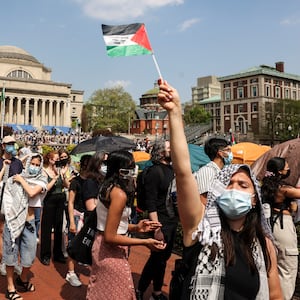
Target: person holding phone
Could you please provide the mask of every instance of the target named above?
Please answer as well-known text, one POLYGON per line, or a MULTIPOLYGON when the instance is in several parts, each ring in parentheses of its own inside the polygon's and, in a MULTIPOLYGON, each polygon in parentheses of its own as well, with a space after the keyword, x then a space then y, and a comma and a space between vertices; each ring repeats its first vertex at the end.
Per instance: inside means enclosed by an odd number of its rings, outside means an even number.
POLYGON ((41 231, 41 238, 40 259, 43 265, 49 265, 51 256, 51 237, 52 227, 54 230, 53 260, 64 264, 66 261, 62 251, 62 235, 63 215, 66 199, 65 187, 69 185, 64 175, 65 169, 61 168, 59 164, 59 155, 58 151, 51 151, 45 155, 44 160, 45 167, 44 170, 48 178, 48 184, 47 186, 48 192, 44 200, 44 204, 42 212, 41 231))

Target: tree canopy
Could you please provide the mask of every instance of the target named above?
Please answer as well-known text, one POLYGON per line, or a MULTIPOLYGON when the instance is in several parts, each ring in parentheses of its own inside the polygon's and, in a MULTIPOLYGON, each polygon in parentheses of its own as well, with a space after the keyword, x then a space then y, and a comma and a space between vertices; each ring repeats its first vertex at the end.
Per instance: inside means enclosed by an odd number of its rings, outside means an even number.
POLYGON ((190 124, 205 123, 210 119, 210 115, 202 106, 202 105, 197 104, 195 105, 186 107, 185 110, 184 116, 184 120, 187 125, 190 124))
POLYGON ((127 132, 130 118, 134 116, 135 107, 136 107, 131 95, 125 91, 123 87, 119 86, 111 88, 100 89, 94 92, 91 97, 84 106, 85 117, 83 126, 88 130, 93 130, 91 131, 108 129, 114 132, 127 132))

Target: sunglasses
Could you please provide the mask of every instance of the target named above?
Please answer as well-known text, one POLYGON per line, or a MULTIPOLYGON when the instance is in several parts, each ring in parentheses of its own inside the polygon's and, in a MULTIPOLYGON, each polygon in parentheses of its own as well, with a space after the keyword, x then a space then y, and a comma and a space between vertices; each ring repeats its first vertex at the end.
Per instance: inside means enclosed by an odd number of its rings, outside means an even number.
POLYGON ((138 166, 136 165, 134 169, 121 169, 119 170, 119 174, 124 177, 137 177, 138 173, 138 166))

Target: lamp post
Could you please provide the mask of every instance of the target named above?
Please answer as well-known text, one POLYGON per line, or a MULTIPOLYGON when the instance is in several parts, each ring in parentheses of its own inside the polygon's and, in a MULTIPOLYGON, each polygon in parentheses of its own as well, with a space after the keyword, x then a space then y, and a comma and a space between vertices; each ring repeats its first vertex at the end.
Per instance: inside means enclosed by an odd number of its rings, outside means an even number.
POLYGON ((156 123, 155 128, 156 135, 155 139, 157 142, 158 138, 158 133, 159 125, 160 124, 156 123))
POLYGON ((166 139, 166 138, 167 124, 165 124, 163 125, 164 139, 166 139))
POLYGON ((77 129, 78 139, 78 145, 80 143, 80 139, 81 129, 81 122, 79 118, 77 118, 77 123, 76 121, 77 125, 77 129))
POLYGON ((230 144, 232 144, 232 128, 229 128, 230 144))
POLYGON ((292 127, 290 124, 287 128, 289 133, 289 138, 291 138, 291 135, 292 127))

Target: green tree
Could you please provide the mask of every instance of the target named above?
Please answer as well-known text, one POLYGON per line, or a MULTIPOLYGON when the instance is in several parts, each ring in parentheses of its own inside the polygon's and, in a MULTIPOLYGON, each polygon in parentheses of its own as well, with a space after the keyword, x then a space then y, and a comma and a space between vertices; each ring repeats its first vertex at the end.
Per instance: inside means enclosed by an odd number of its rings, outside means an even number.
POLYGON ((112 88, 100 89, 94 92, 91 97, 84 106, 84 110, 86 115, 89 117, 85 119, 87 129, 92 131, 99 130, 109 129, 113 132, 127 132, 130 118, 133 117, 135 109, 135 103, 132 98, 130 94, 125 91, 123 87, 118 86, 112 88))
POLYGON ((186 107, 185 109, 184 116, 184 120, 187 125, 189 124, 204 123, 208 122, 210 118, 210 115, 201 105, 197 104, 195 105, 186 107))
POLYGON ((288 99, 280 99, 272 102, 266 103, 266 124, 264 132, 270 139, 271 146, 276 142, 281 142, 293 138, 297 137, 300 132, 300 102, 288 99))

